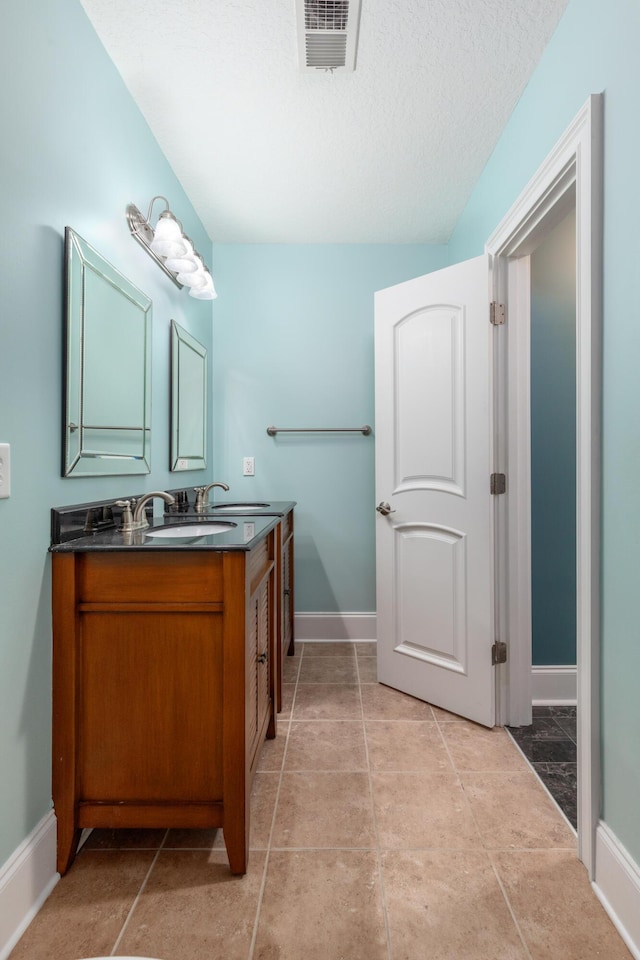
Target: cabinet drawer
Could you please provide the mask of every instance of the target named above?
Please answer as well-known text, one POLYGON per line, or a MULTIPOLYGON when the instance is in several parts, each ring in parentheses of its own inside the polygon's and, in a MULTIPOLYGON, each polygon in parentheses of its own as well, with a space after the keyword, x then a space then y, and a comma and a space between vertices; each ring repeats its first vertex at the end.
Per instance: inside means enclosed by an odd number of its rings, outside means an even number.
POLYGON ((77 577, 78 597, 81 602, 188 602, 221 600, 223 596, 222 563, 220 554, 181 551, 174 556, 166 550, 158 553, 132 553, 124 559, 121 552, 77 554, 77 577))

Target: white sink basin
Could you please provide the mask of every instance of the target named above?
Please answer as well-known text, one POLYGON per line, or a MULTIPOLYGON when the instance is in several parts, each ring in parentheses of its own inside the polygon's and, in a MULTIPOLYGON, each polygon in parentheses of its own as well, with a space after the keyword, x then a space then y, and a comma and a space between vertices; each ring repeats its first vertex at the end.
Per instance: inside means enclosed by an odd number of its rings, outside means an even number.
POLYGON ((245 502, 241 503, 234 503, 210 504, 209 507, 214 510, 221 511, 246 512, 256 508, 262 508, 270 506, 265 502, 245 502))
POLYGON ((149 537, 170 538, 195 538, 208 535, 227 532, 238 525, 232 522, 195 522, 197 523, 175 524, 166 526, 145 531, 145 535, 149 537))

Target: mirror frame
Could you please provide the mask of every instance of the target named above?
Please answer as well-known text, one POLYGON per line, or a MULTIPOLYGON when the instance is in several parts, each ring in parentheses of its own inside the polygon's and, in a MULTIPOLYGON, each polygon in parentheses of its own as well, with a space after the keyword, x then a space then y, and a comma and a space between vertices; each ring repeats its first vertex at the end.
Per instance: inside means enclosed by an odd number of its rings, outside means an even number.
POLYGON ((207 349, 173 319, 171 325, 171 420, 170 471, 206 469, 207 435, 207 349), (185 391, 182 384, 181 369, 181 361, 186 357, 193 361, 195 356, 200 382, 201 406, 196 410, 187 411, 190 417, 201 417, 190 431, 190 438, 197 437, 196 449, 185 449, 180 427, 181 418, 185 413, 185 391))
MULTIPOLYGON (((65 227, 64 381, 62 476, 70 477, 150 474, 151 422, 151 299, 136 287, 70 227, 65 227), (87 346, 91 332, 92 305, 88 296, 87 277, 90 271, 112 287, 139 312, 139 319, 142 326, 142 347, 139 358, 128 358, 129 364, 133 363, 142 381, 142 424, 111 424, 107 427, 86 424, 85 418, 87 346), (108 433, 116 430, 141 434, 138 450, 133 454, 124 454, 114 446, 109 448, 108 433), (88 447, 86 433, 90 428, 93 434, 104 429, 104 447, 98 450, 88 447)), ((121 351, 131 349, 130 345, 121 343, 121 351)))

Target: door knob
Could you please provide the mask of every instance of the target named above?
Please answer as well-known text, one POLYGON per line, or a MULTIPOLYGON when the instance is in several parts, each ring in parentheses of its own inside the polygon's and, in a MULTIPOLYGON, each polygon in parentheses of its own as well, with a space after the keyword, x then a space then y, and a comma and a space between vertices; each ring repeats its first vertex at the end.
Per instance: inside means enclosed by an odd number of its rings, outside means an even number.
POLYGON ((392 510, 388 502, 382 501, 381 501, 375 510, 384 516, 386 516, 397 511, 392 510))

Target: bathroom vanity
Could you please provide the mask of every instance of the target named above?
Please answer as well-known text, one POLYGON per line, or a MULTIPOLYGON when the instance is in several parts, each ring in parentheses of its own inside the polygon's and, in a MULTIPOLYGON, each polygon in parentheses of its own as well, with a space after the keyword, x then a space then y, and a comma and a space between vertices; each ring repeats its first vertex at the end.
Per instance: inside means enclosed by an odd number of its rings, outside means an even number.
POLYGON ((225 532, 199 537, 198 519, 189 518, 189 536, 173 538, 157 529, 186 522, 184 516, 153 522, 150 530, 124 535, 114 527, 53 544, 53 796, 58 825, 58 871, 64 874, 73 860, 82 828, 199 828, 222 827, 232 874, 244 874, 247 865, 250 788, 264 738, 274 738, 282 653, 292 643, 290 597, 278 579, 291 581, 292 510, 286 523, 282 516, 234 516, 225 532))

